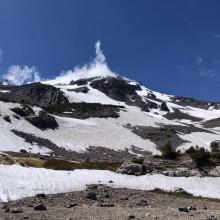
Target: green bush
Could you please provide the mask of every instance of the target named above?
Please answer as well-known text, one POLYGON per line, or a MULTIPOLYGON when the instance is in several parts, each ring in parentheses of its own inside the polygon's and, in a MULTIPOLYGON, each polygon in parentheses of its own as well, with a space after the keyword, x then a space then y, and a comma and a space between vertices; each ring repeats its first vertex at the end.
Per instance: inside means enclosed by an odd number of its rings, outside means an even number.
POLYGON ((161 150, 160 148, 162 155, 162 157, 166 159, 176 159, 177 157, 177 153, 173 147, 172 147, 170 142, 168 142, 168 143, 161 147, 161 150))
POLYGON ((190 158, 191 157, 193 162, 197 168, 199 168, 205 165, 210 164, 210 153, 203 148, 204 147, 200 148, 196 147, 195 152, 190 154, 190 158))
POLYGON ((185 151, 185 153, 190 155, 194 153, 195 153, 196 150, 195 149, 192 145, 190 148, 185 151))
POLYGON ((211 158, 215 159, 220 160, 220 152, 212 152, 211 157, 211 158))
POLYGON ((214 141, 210 143, 210 146, 211 152, 220 152, 220 147, 218 142, 216 141, 214 141))

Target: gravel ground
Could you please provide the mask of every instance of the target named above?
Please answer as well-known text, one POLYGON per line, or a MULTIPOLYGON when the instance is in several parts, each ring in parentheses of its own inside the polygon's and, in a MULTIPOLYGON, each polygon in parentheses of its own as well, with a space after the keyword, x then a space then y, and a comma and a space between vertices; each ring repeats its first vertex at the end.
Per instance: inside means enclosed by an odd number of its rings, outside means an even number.
POLYGON ((14 201, 4 205, 0 210, 0 220, 16 219, 51 220, 71 220, 110 220, 149 219, 168 219, 172 220, 177 219, 189 219, 212 220, 220 219, 220 200, 214 200, 202 198, 198 198, 187 195, 177 195, 165 193, 158 191, 146 191, 126 189, 115 189, 101 185, 92 185, 83 191, 51 195, 47 195, 44 199, 44 195, 39 195, 35 197, 27 198, 20 200, 14 201), (38 204, 43 204, 48 210, 40 211, 35 211, 34 208, 38 204), (13 209, 19 207, 22 209, 23 213, 11 213, 13 209), (179 208, 191 207, 196 210, 179 211, 179 208), (8 207, 11 210, 7 210, 8 207))

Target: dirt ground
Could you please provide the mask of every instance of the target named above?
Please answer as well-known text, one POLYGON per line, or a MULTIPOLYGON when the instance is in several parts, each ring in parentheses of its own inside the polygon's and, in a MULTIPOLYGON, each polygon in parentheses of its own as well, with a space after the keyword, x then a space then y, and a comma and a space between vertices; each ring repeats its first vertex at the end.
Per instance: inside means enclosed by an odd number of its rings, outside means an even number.
POLYGON ((109 220, 150 219, 165 219, 169 220, 180 219, 186 220, 190 219, 209 220, 215 220, 220 219, 220 200, 215 200, 203 198, 193 197, 189 195, 184 195, 170 194, 157 191, 146 191, 126 189, 115 189, 101 185, 93 185, 95 186, 90 186, 84 191, 59 194, 52 195, 48 195, 44 198, 33 197, 15 201, 3 205, 3 206, 0 210, 0 220, 30 219, 33 220, 109 220), (48 210, 40 211, 35 211, 34 208, 37 204, 43 204, 48 210), (22 213, 11 213, 11 209, 21 207, 22 209, 22 213), (184 208, 192 206, 194 210, 180 211, 179 208, 184 208))

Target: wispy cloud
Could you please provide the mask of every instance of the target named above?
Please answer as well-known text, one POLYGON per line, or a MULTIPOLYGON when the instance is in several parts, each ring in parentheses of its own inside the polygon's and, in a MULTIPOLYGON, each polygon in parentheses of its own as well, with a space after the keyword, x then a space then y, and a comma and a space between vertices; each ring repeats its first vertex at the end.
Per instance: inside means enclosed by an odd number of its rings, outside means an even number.
POLYGON ((34 82, 38 82, 42 80, 41 79, 39 73, 36 68, 36 67, 21 66, 19 65, 12 65, 3 76, 3 83, 5 84, 20 85, 34 82))
POLYGON ((214 39, 220 39, 220 34, 216 34, 218 33, 214 34, 213 38, 214 36, 214 39))
POLYGON ((95 56, 93 60, 87 64, 86 64, 82 66, 77 66, 72 69, 74 70, 63 71, 59 76, 55 77, 55 79, 45 81, 44 83, 55 84, 59 83, 64 84, 70 83, 71 81, 76 80, 82 78, 102 77, 105 76, 115 76, 116 74, 110 70, 107 64, 105 55, 104 55, 102 50, 101 47, 101 43, 102 42, 98 41, 95 44, 95 56))
POLYGON ((197 57, 196 61, 197 65, 202 65, 203 61, 204 61, 202 57, 197 57))
POLYGON ((215 62, 211 62, 211 65, 210 63, 205 61, 202 57, 197 57, 196 62, 197 67, 196 65, 198 75, 203 77, 210 78, 210 79, 215 77, 217 75, 215 71, 214 71, 212 67, 214 63, 215 62))
POLYGON ((217 76, 218 75, 217 72, 218 66, 220 63, 219 64, 218 60, 210 61, 208 61, 202 57, 197 57, 193 63, 189 65, 181 65, 177 66, 178 72, 184 74, 193 74, 202 77, 210 78, 211 79, 217 76))
POLYGON ((214 78, 217 74, 211 69, 206 68, 208 67, 203 66, 201 66, 198 70, 198 74, 203 77, 212 78, 214 78))

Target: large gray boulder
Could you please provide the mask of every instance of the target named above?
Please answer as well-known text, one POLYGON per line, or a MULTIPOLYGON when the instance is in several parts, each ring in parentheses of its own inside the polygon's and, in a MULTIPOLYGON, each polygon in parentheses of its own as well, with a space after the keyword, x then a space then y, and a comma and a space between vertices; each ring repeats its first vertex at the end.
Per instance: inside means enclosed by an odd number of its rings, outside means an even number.
POLYGON ((122 164, 120 168, 116 171, 118 173, 130 175, 134 175, 138 176, 146 174, 146 171, 144 165, 139 164, 130 162, 126 162, 122 164))

